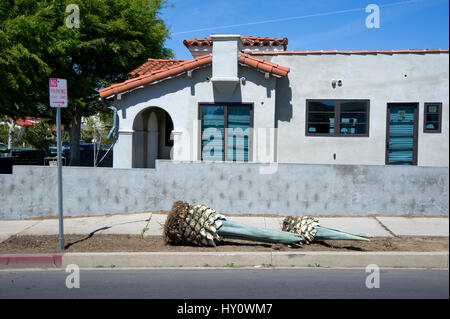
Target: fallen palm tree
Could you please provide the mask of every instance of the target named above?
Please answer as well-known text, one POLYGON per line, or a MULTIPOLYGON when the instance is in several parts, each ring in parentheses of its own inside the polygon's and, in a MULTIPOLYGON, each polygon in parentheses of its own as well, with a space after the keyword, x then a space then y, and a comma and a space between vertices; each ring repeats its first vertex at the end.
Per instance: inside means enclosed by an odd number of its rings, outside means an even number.
POLYGON ((282 230, 288 232, 295 234, 302 238, 304 242, 309 244, 314 241, 331 240, 346 240, 369 241, 368 236, 346 232, 320 226, 318 219, 310 216, 289 216, 284 219, 283 223, 282 230))
POLYGON ((211 208, 204 205, 198 205, 192 206, 185 202, 177 201, 173 205, 164 226, 164 238, 167 243, 174 245, 186 245, 209 246, 215 247, 223 238, 249 240, 263 242, 288 244, 293 245, 299 245, 304 239, 292 233, 270 229, 265 229, 239 224, 228 220, 223 216, 211 208))
POLYGON ((177 201, 173 205, 164 226, 164 238, 167 243, 174 245, 186 245, 209 246, 215 247, 223 238, 232 239, 237 239, 273 243, 280 243, 289 245, 300 246, 302 242, 308 243, 314 240, 336 239, 359 240, 363 240, 368 241, 368 239, 359 235, 339 231, 321 227, 316 219, 309 217, 289 217, 284 221, 283 230, 265 229, 244 225, 230 221, 210 207, 203 205, 197 205, 193 206, 185 202, 177 201))

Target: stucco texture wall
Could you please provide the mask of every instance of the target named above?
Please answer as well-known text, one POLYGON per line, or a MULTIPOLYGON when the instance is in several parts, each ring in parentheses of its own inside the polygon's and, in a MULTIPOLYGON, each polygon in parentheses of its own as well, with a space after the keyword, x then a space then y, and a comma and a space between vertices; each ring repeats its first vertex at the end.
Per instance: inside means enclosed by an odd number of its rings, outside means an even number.
POLYGON ((287 78, 278 79, 276 89, 276 121, 278 129, 278 161, 288 163, 332 164, 385 165, 386 122, 387 103, 400 102, 419 102, 418 121, 418 165, 448 167, 449 159, 449 60, 448 53, 432 54, 409 54, 320 54, 264 56, 269 61, 292 68, 287 78), (369 137, 321 137, 305 135, 306 99, 370 99, 370 116, 369 137), (442 102, 442 132, 438 134, 423 133, 424 102, 442 102), (342 79, 342 86, 333 88, 331 84, 332 79, 342 79), (336 159, 332 156, 336 152, 336 159))
POLYGON ((119 138, 114 150, 114 167, 123 168, 132 167, 132 139, 134 118, 142 111, 153 106, 161 108, 169 113, 174 123, 175 143, 172 156, 177 160, 192 161, 199 160, 199 134, 198 103, 218 103, 225 102, 252 103, 254 107, 253 158, 255 162, 277 161, 285 163, 360 165, 385 165, 387 103, 418 102, 418 166, 449 167, 449 64, 448 53, 408 54, 324 54, 263 56, 268 60, 291 69, 287 77, 277 79, 272 76, 265 80, 264 74, 247 67, 238 66, 238 78, 246 77, 245 84, 239 83, 232 95, 224 95, 211 83, 212 67, 194 70, 191 77, 184 75, 145 87, 123 95, 121 100, 116 100, 115 105, 119 107, 119 138), (305 136, 306 99, 361 99, 370 100, 369 137, 327 137, 305 136), (437 134, 423 133, 424 102, 442 102, 442 132, 437 134), (275 132, 263 143, 258 143, 258 138, 266 133, 257 129, 276 128, 275 132), (342 86, 332 87, 331 79, 342 80, 342 86), (270 154, 269 158, 260 156, 260 154, 270 154))
MULTIPOLYGON (((151 107, 158 107, 169 113, 174 125, 174 131, 180 132, 175 138, 175 144, 172 157, 177 160, 199 160, 199 122, 198 115, 200 103, 253 103, 254 113, 253 125, 255 129, 262 128, 275 128, 275 91, 276 79, 272 77, 266 79, 263 73, 241 66, 238 70, 238 76, 246 79, 244 83, 239 83, 232 94, 226 95, 220 92, 210 80, 212 73, 211 67, 195 70, 190 78, 185 74, 181 76, 154 84, 122 96, 121 100, 115 100, 114 104, 119 110, 119 137, 114 149, 114 158, 113 165, 117 168, 132 168, 132 146, 133 125, 135 118, 142 112, 151 107)), ((257 154, 274 153, 274 139, 263 145, 252 144, 253 148, 254 160, 258 160, 257 154), (266 151, 265 146, 271 149, 266 151)), ((271 161, 275 160, 273 155, 271 161)))
MULTIPOLYGON (((131 169, 63 167, 64 216, 79 216, 166 210, 177 200, 206 204, 221 212, 232 214, 327 215, 367 215, 372 214, 395 215, 448 215, 449 168, 404 166, 309 165, 295 164, 279 164, 271 169, 272 174, 264 174, 268 165, 251 163, 238 163, 174 162, 157 160, 155 169, 131 169)), ((0 175, 0 219, 15 219, 46 216, 57 216, 57 168, 38 166, 14 166, 12 175, 0 175)))

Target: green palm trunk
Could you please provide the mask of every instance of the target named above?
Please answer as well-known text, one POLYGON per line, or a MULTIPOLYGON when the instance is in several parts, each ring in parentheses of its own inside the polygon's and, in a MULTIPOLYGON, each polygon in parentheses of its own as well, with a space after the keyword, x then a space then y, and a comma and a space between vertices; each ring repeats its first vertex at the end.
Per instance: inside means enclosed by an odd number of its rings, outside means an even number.
POLYGON ((298 244, 302 239, 292 233, 270 229, 264 229, 240 224, 227 220, 222 220, 222 227, 220 227, 218 231, 219 235, 225 238, 236 239, 251 240, 256 241, 273 243, 294 244, 298 244))

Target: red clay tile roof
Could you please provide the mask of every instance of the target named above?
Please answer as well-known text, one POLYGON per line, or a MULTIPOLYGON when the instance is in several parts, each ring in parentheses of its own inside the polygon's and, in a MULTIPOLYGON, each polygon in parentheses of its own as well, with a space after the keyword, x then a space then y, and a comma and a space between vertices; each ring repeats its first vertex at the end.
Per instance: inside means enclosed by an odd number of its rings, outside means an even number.
POLYGON ((132 89, 137 87, 143 85, 160 80, 174 76, 182 73, 202 66, 207 65, 212 63, 212 58, 210 54, 201 56, 194 59, 185 61, 162 69, 156 70, 146 74, 140 75, 134 78, 129 79, 124 82, 112 85, 108 87, 99 90, 100 96, 102 98, 106 98, 112 95, 132 89))
POLYGON ((151 59, 149 58, 147 62, 143 64, 134 70, 128 73, 127 78, 128 79, 134 78, 143 75, 156 71, 163 69, 167 69, 172 66, 180 64, 187 60, 175 59, 151 59))
MULTIPOLYGON (((271 38, 265 37, 245 36, 241 36, 242 41, 245 46, 283 46, 285 51, 288 43, 288 38, 271 38)), ((209 37, 205 38, 199 39, 184 40, 183 43, 187 48, 194 46, 212 46, 212 39, 209 37)))
MULTIPOLYGON (((17 119, 15 123, 16 124, 20 126, 34 126, 39 122, 41 121, 41 118, 33 117, 27 117, 24 119, 17 119)), ((11 118, 9 118, 9 122, 11 122, 14 120, 11 118)))
MULTIPOLYGON (((101 98, 105 98, 137 87, 146 84, 174 76, 193 69, 213 63, 210 53, 196 58, 192 60, 166 60, 150 59, 144 64, 128 74, 129 79, 124 82, 112 85, 99 91, 101 98)), ((241 54, 238 60, 240 64, 249 66, 261 71, 271 73, 277 76, 285 76, 289 73, 290 69, 251 55, 287 55, 291 54, 295 55, 320 54, 387 54, 410 53, 449 53, 449 49, 408 49, 406 50, 367 50, 345 51, 332 50, 298 51, 271 51, 261 52, 255 51, 241 54)), ((186 41, 196 41, 194 40, 185 40, 185 46, 197 45, 191 43, 187 45, 186 41)), ((201 40, 211 41, 206 38, 201 40)), ((264 40, 270 38, 260 38, 264 40)), ((257 38, 255 37, 246 37, 249 38, 257 38)))
MULTIPOLYGON (((173 60, 172 66, 168 64, 172 60, 161 60, 162 69, 150 70, 145 71, 144 65, 133 71, 136 76, 121 83, 115 84, 99 90, 100 96, 102 98, 107 98, 111 96, 137 87, 143 85, 160 80, 171 77, 196 68, 207 65, 212 63, 212 58, 210 54, 208 54, 196 58, 192 60, 173 60), (140 68, 144 68, 138 72, 140 68)), ((278 76, 286 76, 290 69, 267 61, 260 58, 252 57, 248 53, 244 53, 239 56, 238 62, 264 72, 268 72, 278 76)), ((152 63, 156 63, 152 67, 159 61, 152 58, 152 63)))
POLYGON ((271 73, 280 76, 286 76, 290 70, 290 69, 271 62, 269 62, 263 59, 250 56, 248 53, 245 53, 241 54, 238 60, 241 63, 255 68, 262 71, 271 73))
POLYGON ((288 54, 296 55, 319 54, 387 54, 410 53, 449 53, 449 49, 407 49, 403 50, 360 50, 350 51, 328 50, 301 51, 253 51, 249 53, 252 55, 290 55, 288 54))

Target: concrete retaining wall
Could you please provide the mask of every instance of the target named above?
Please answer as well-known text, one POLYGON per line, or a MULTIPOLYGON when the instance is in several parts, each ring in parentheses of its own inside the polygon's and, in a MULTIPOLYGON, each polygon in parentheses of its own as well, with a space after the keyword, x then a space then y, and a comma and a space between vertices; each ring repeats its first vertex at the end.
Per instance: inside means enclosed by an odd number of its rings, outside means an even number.
MULTIPOLYGON (((257 214, 266 213, 284 215, 366 215, 373 214, 396 215, 448 215, 449 169, 442 167, 326 165, 281 164, 270 166, 264 164, 214 163, 157 161, 156 169, 128 169, 69 167, 63 167, 64 216, 79 216, 162 210, 169 210, 174 200, 184 200, 193 203, 204 203, 223 213, 236 214, 257 214)), ((45 216, 57 216, 57 168, 38 166, 14 166, 12 175, 0 175, 0 219, 14 219, 45 216)))

